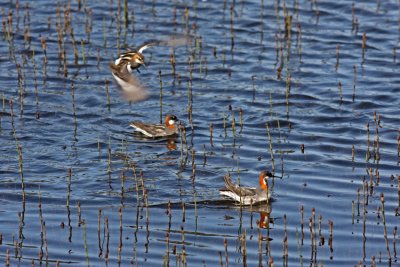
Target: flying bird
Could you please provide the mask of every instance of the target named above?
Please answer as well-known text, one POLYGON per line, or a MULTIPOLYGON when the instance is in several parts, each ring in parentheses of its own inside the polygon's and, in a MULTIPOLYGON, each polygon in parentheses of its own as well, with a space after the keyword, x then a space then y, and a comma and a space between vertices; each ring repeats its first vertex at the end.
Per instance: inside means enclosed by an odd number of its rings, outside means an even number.
POLYGON ((140 81, 133 75, 133 71, 136 70, 140 73, 139 68, 142 66, 146 67, 145 58, 143 54, 143 51, 151 47, 156 46, 164 46, 175 47, 181 45, 185 45, 188 41, 188 37, 177 37, 164 40, 147 42, 134 49, 121 53, 114 63, 111 62, 109 66, 111 70, 113 76, 116 82, 120 87, 122 91, 123 96, 128 100, 132 102, 140 101, 146 99, 149 95, 148 89, 141 85, 140 81))

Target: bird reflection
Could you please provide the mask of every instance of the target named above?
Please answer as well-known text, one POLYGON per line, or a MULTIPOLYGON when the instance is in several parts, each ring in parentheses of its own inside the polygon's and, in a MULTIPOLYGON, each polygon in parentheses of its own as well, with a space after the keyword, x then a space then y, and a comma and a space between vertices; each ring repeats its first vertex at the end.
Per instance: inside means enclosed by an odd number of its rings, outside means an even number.
POLYGON ((133 132, 132 135, 135 141, 142 141, 147 143, 151 142, 152 145, 165 145, 166 147, 169 151, 173 151, 177 149, 177 137, 176 135, 165 138, 159 139, 150 139, 142 134, 141 134, 137 132, 133 132))
POLYGON ((271 216, 272 209, 271 204, 271 202, 267 202, 269 203, 264 203, 257 205, 255 205, 249 209, 254 213, 259 213, 260 217, 260 219, 256 221, 257 224, 259 228, 269 229, 269 223, 272 221, 271 216))
POLYGON ((176 138, 168 138, 167 141, 166 146, 168 150, 172 151, 177 149, 176 142, 176 138))
POLYGON ((260 219, 257 223, 259 227, 260 228, 269 229, 269 224, 271 220, 270 215, 270 213, 268 212, 260 212, 260 219))

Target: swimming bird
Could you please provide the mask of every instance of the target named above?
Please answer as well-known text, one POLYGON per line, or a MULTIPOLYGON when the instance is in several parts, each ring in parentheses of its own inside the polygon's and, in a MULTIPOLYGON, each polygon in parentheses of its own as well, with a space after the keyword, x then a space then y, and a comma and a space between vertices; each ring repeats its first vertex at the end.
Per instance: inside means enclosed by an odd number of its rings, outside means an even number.
POLYGON ((231 179, 230 174, 225 175, 224 178, 226 188, 220 190, 220 194, 227 196, 233 199, 237 202, 239 202, 243 205, 253 205, 260 202, 265 202, 270 199, 271 193, 268 189, 268 185, 267 180, 274 176, 268 171, 261 171, 259 178, 259 187, 255 188, 251 187, 242 187, 238 185, 233 183, 231 179))
POLYGON ((165 124, 157 124, 145 123, 137 121, 131 122, 130 125, 131 126, 137 131, 148 137, 154 138, 161 137, 165 137, 174 135, 178 134, 178 129, 177 124, 178 120, 176 116, 171 114, 168 114, 165 119, 165 124))
POLYGON ((176 37, 165 40, 159 41, 153 41, 147 42, 134 49, 128 51, 120 54, 118 58, 113 62, 109 64, 112 74, 114 78, 117 83, 121 88, 124 96, 127 100, 134 102, 140 101, 146 99, 149 94, 148 90, 142 86, 137 78, 133 76, 132 72, 136 69, 139 73, 139 68, 142 66, 146 67, 145 60, 143 53, 144 50, 154 46, 159 46, 163 45, 172 47, 180 45, 186 44, 188 40, 186 37, 176 37))

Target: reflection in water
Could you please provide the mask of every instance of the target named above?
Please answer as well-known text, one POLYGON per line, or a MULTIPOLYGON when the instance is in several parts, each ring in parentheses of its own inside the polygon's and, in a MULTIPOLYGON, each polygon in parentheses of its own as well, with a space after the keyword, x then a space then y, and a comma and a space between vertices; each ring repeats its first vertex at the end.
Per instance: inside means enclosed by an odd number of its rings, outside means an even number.
POLYGON ((251 215, 253 218, 253 213, 259 213, 259 220, 256 220, 256 224, 257 224, 259 228, 269 229, 269 223, 272 222, 273 222, 271 215, 272 209, 272 205, 271 207, 272 202, 270 200, 268 203, 264 203, 250 207, 251 215))
POLYGON ((258 222, 259 227, 262 228, 269 229, 269 224, 271 219, 270 217, 270 213, 268 212, 260 212, 260 220, 258 222))
MULTIPOLYGON (((228 207, 233 209, 235 210, 239 210, 240 221, 243 221, 243 216, 247 216, 249 212, 250 228, 253 229, 253 214, 255 213, 259 213, 260 217, 259 216, 260 220, 256 220, 256 224, 261 228, 268 228, 270 220, 271 222, 273 221, 271 215, 272 209, 271 205, 272 201, 267 202, 259 203, 255 205, 248 205, 248 206, 237 204, 233 204, 233 202, 223 200, 225 201, 218 201, 217 204, 219 205, 226 204, 230 203, 228 207)), ((226 215, 226 219, 232 219, 232 217, 226 215)))
MULTIPOLYGON (((243 265, 246 266, 248 258, 247 242, 250 240, 256 240, 258 244, 259 266, 263 266, 264 259, 263 255, 270 257, 270 241, 272 240, 270 237, 270 222, 272 222, 271 211, 271 201, 266 203, 260 203, 256 205, 251 205, 247 206, 241 205, 230 205, 226 207, 230 210, 235 210, 238 214, 239 218, 237 219, 231 216, 225 215, 225 220, 232 220, 232 227, 236 229, 237 227, 237 237, 232 237, 229 239, 236 239, 236 252, 240 258, 236 259, 243 261, 243 265), (259 219, 256 220, 256 233, 254 232, 253 221, 253 216, 259 214, 259 219), (248 222, 250 223, 250 228, 245 224, 248 222)), ((226 250, 227 248, 227 243, 225 239, 224 244, 226 250)), ((226 201, 218 203, 218 205, 222 205, 222 203, 227 203, 226 201)), ((226 256, 227 258, 227 251, 226 256)))
POLYGON ((161 144, 165 144, 166 148, 170 151, 176 150, 177 149, 177 145, 176 144, 178 136, 176 135, 170 136, 168 137, 155 139, 149 138, 139 133, 136 132, 132 133, 132 136, 135 141, 138 141, 143 143, 150 144, 153 146, 157 146, 161 144))
POLYGON ((165 141, 167 141, 166 145, 167 149, 171 151, 171 150, 175 150, 177 149, 176 142, 176 138, 169 138, 165 141))

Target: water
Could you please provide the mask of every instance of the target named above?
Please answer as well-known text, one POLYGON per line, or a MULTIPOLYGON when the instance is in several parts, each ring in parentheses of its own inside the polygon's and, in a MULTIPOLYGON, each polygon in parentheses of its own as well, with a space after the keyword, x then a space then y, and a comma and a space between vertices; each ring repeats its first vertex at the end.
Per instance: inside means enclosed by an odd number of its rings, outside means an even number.
POLYGON ((397 238, 399 195, 398 191, 400 103, 397 53, 399 36, 399 7, 397 2, 356 2, 352 16, 352 1, 333 2, 287 1, 285 5, 292 20, 290 46, 285 35, 283 2, 241 1, 215 3, 211 1, 177 2, 141 1, 129 4, 129 22, 125 28, 122 3, 119 17, 117 1, 89 1, 80 7, 77 1, 71 2, 69 14, 74 37, 67 31, 63 33, 61 49, 66 51, 66 69, 59 55, 59 25, 65 25, 63 2, 57 16, 57 5, 43 0, 32 2, 1 2, 1 21, 7 26, 8 11, 13 11, 10 41, 2 27, 0 93, 3 97, 0 133, 0 158, 1 188, 0 201, 1 263, 10 262, 11 266, 40 265, 98 266, 163 265, 216 266, 227 261, 231 265, 308 265, 343 266, 372 264, 372 257, 383 266, 389 265, 389 252, 392 265, 397 266, 397 238), (144 51, 148 67, 136 75, 151 92, 151 97, 144 102, 130 103, 121 98, 107 65, 126 47, 134 47, 146 41, 184 34, 188 31, 194 42, 175 49, 176 77, 169 61, 172 50, 164 47, 154 47, 144 51), (268 206, 242 208, 220 196, 218 190, 223 187, 223 177, 228 171, 244 185, 256 186, 259 171, 272 168, 284 178, 271 181, 274 201, 268 206), (174 113, 186 125, 187 137, 174 140, 146 140, 132 133, 129 122, 135 120, 159 122, 160 116, 159 98, 160 81, 161 70, 163 100, 162 113, 174 113), (29 23, 31 42, 23 40, 29 23), (46 40, 47 65, 42 44, 42 37, 46 40), (104 80, 109 80, 109 105, 104 80), (273 157, 271 153, 266 123, 270 131, 273 157), (145 201, 140 170, 148 197, 145 201), (383 234, 386 227, 388 242, 388 252, 383 234), (77 65, 72 41, 76 42, 77 65), (192 121, 187 109, 192 104, 192 121), (364 32, 367 46, 362 50, 364 32), (20 162, 24 181, 22 190, 20 162), (363 189, 363 177, 369 185, 363 189), (69 168, 71 172, 69 191, 68 172, 69 168), (212 143, 209 135, 213 123, 212 143), (377 135, 379 140, 379 155, 376 144, 377 135), (19 160, 18 146, 23 151, 19 160), (190 11, 186 20, 185 7, 190 11), (381 192, 385 201, 382 209, 381 192), (16 64, 21 66, 20 77, 16 64), (20 87, 25 93, 20 97, 20 87))

